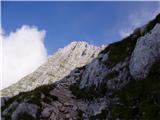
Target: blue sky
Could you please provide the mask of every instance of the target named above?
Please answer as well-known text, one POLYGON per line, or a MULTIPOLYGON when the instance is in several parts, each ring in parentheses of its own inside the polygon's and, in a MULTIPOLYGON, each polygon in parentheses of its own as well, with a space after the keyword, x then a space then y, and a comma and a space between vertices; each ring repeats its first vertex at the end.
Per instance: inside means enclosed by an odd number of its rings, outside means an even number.
POLYGON ((8 35, 11 31, 15 31, 18 27, 19 28, 23 25, 37 26, 39 29, 46 30, 46 35, 44 43, 48 51, 49 55, 55 52, 59 48, 61 48, 73 41, 86 41, 92 44, 100 46, 100 45, 107 44, 114 42, 129 34, 133 29, 144 24, 144 23, 153 18, 153 17, 159 10, 159 2, 2 2, 2 27, 8 35))

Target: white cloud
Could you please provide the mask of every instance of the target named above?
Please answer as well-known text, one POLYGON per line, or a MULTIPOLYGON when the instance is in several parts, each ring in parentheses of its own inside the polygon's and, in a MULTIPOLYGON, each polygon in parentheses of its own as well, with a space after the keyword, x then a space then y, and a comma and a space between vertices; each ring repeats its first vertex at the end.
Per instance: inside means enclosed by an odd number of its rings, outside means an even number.
POLYGON ((121 29, 119 32, 120 36, 123 38, 127 36, 129 36, 132 31, 129 29, 121 29))
POLYGON ((4 88, 16 82, 26 75, 32 72, 43 63, 46 61, 47 57, 47 51, 45 47, 43 42, 44 42, 45 33, 44 29, 43 31, 39 31, 36 27, 32 27, 24 25, 22 27, 16 30, 16 32, 11 32, 9 35, 1 34, 2 48, 2 53, 3 57, 2 62, 2 88, 4 88))
POLYGON ((124 26, 124 28, 120 29, 119 32, 120 37, 123 38, 127 36, 132 33, 135 28, 143 26, 145 24, 156 16, 160 11, 160 2, 158 2, 158 7, 154 9, 148 8, 150 7, 143 8, 139 10, 138 10, 135 12, 129 15, 128 19, 127 26, 124 26))

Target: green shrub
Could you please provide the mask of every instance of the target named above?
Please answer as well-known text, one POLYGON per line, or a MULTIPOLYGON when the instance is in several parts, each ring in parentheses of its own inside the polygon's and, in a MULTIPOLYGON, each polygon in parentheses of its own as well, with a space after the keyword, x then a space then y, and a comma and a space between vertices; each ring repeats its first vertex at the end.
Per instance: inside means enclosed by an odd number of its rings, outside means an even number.
POLYGON ((130 36, 126 38, 121 41, 116 42, 111 44, 102 51, 101 53, 108 53, 108 58, 104 63, 107 65, 105 66, 111 67, 120 62, 125 60, 125 58, 129 57, 134 49, 137 39, 132 39, 132 36, 130 36))
POLYGON ((26 112, 22 112, 24 113, 20 113, 18 116, 17 120, 37 120, 32 116, 30 115, 26 112))
POLYGON ((56 96, 52 95, 49 94, 50 90, 54 89, 55 85, 54 87, 54 84, 50 84, 52 85, 44 85, 37 88, 31 91, 26 92, 22 92, 6 101, 5 106, 1 107, 2 111, 9 107, 10 105, 11 104, 15 101, 20 102, 18 103, 22 102, 26 102, 30 103, 35 104, 41 107, 41 101, 44 101, 42 100, 47 101, 48 99, 48 103, 50 99, 50 102, 53 101, 59 100, 58 99, 56 96), (45 98, 43 99, 41 99, 41 95, 44 94, 45 96, 45 98))
POLYGON ((52 100, 54 101, 59 99, 55 96, 49 94, 50 91, 55 88, 54 84, 49 84, 51 85, 45 85, 38 87, 37 88, 33 90, 28 92, 20 93, 19 96, 20 99, 18 99, 19 101, 20 102, 24 100, 25 100, 25 102, 36 104, 36 105, 41 106, 41 101, 47 102, 47 100, 50 104, 52 100), (42 99, 41 100, 41 95, 43 94, 46 96, 42 99))
POLYGON ((148 31, 149 33, 151 29, 152 30, 157 23, 160 23, 160 14, 158 14, 155 19, 149 22, 146 26, 145 31, 145 35, 148 31))
POLYGON ((107 80, 113 79, 114 78, 118 76, 119 74, 119 72, 117 71, 113 71, 109 73, 108 73, 105 78, 107 80))
POLYGON ((106 92, 107 90, 107 85, 104 83, 103 83, 99 86, 97 87, 93 85, 91 87, 80 89, 79 86, 80 83, 78 82, 70 86, 70 89, 73 95, 75 95, 77 98, 78 99, 93 100, 96 98, 103 96, 106 92))

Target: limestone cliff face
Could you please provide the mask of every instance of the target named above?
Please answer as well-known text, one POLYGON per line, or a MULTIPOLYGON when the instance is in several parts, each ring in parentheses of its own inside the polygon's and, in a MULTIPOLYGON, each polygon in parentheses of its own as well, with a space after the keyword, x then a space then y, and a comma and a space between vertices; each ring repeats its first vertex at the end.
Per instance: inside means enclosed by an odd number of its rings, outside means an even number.
POLYGON ((139 38, 136 44, 135 50, 133 51, 131 60, 130 61, 130 70, 132 77, 133 75, 135 79, 138 78, 142 79, 146 77, 149 72, 150 68, 154 62, 158 60, 160 57, 160 24, 157 23, 153 29, 148 33, 144 36, 139 38))
POLYGON ((134 31, 135 32, 128 37, 116 43, 111 44, 102 51, 97 58, 98 59, 94 59, 91 63, 87 65, 82 77, 80 84, 80 87, 83 88, 90 86, 97 86, 101 84, 102 83, 106 82, 109 88, 119 88, 126 80, 126 84, 127 83, 130 76, 134 78, 135 79, 145 79, 147 76, 153 63, 160 59, 160 19, 158 15, 156 19, 152 21, 145 26, 134 31), (108 74, 112 73, 110 74, 114 73, 116 77, 113 79, 105 81, 108 74), (152 23, 152 27, 149 28, 148 26, 151 26, 152 23), (147 31, 148 28, 148 33, 147 31), (115 79, 116 81, 113 80, 115 79))
POLYGON ((98 47, 91 45, 87 44, 89 43, 78 41, 80 42, 73 42, 63 48, 58 50, 54 55, 49 56, 48 61, 37 69, 37 70, 29 75, 28 75, 15 84, 12 85, 5 89, 1 90, 2 96, 10 96, 10 97, 17 94, 21 92, 28 91, 32 90, 39 86, 47 84, 50 84, 56 81, 61 79, 67 75, 71 72, 71 70, 75 69, 76 67, 80 67, 85 65, 95 58, 98 54, 103 48, 104 47, 98 47))
POLYGON ((160 117, 160 97, 159 99, 160 93, 160 44, 160 13, 155 19, 151 21, 141 28, 136 29, 131 35, 118 42, 109 45, 103 50, 99 53, 97 57, 90 62, 84 66, 75 69, 71 71, 69 75, 58 81, 53 84, 39 87, 29 92, 21 93, 13 97, 5 99, 2 99, 2 119, 6 119, 19 120, 25 118, 35 120, 106 120, 158 120, 160 117), (33 111, 32 113, 27 111, 33 111))

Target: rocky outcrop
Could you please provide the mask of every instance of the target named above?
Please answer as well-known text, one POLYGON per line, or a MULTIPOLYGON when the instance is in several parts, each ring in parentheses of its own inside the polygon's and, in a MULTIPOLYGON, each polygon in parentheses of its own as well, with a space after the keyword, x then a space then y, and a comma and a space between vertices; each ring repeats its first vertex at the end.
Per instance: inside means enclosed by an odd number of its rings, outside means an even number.
POLYGON ((87 87, 94 85, 97 87, 100 83, 101 85, 101 83, 106 75, 107 70, 106 66, 97 59, 93 60, 89 65, 87 65, 85 70, 83 74, 82 75, 81 84, 80 82, 80 87, 81 89, 87 87))
POLYGON ((132 57, 130 63, 130 67, 129 65, 131 75, 136 79, 138 78, 140 79, 144 79, 148 75, 150 68, 155 61, 160 58, 160 24, 156 24, 156 26, 148 33, 144 36, 139 38, 136 44, 136 46, 132 54, 132 57))
POLYGON ((56 81, 61 79, 69 74, 74 68, 83 66, 88 63, 92 60, 98 55, 99 51, 103 49, 103 47, 97 47, 89 44, 85 42, 72 42, 72 43, 68 45, 62 49, 60 49, 53 55, 49 57, 47 62, 41 66, 34 72, 29 75, 28 75, 15 84, 12 85, 7 88, 2 90, 1 93, 2 96, 10 96, 17 95, 18 93, 32 90, 39 86, 47 84, 50 84, 56 81))
POLYGON ((34 117, 35 119, 36 117, 36 115, 38 111, 38 106, 34 105, 35 104, 22 103, 20 104, 19 104, 15 111, 12 113, 11 119, 13 120, 17 120, 18 119, 18 115, 22 113, 27 113, 29 115, 34 117))
POLYGON ((160 26, 159 28, 160 20, 160 13, 156 18, 141 28, 136 29, 131 35, 118 42, 111 44, 99 53, 99 55, 88 64, 82 67, 76 68, 70 72, 70 74, 58 81, 53 84, 39 87, 29 92, 21 93, 11 98, 3 100, 2 111, 2 119, 7 119, 12 117, 13 113, 16 113, 17 118, 21 118, 21 114, 24 113, 14 112, 19 109, 18 105, 25 103, 30 104, 34 108, 32 105, 38 106, 36 117, 34 115, 36 114, 25 113, 33 119, 40 120, 63 120, 67 119, 72 120, 144 120, 142 119, 148 120, 159 119, 160 115, 160 98, 159 100, 160 92, 159 88, 160 86, 160 72, 159 39, 160 26))
POLYGON ((148 75, 150 68, 156 60, 157 61, 160 57, 160 16, 159 14, 156 18, 141 28, 136 29, 131 35, 121 41, 111 44, 102 51, 100 53, 96 60, 95 58, 90 64, 87 65, 82 77, 80 84, 80 88, 83 88, 91 86, 98 86, 102 83, 107 83, 109 89, 110 88, 115 88, 119 89, 122 86, 128 82, 131 76, 135 79, 144 79, 148 75), (113 73, 117 73, 114 77, 116 80, 108 78, 107 76, 109 76, 113 74, 113 73))

